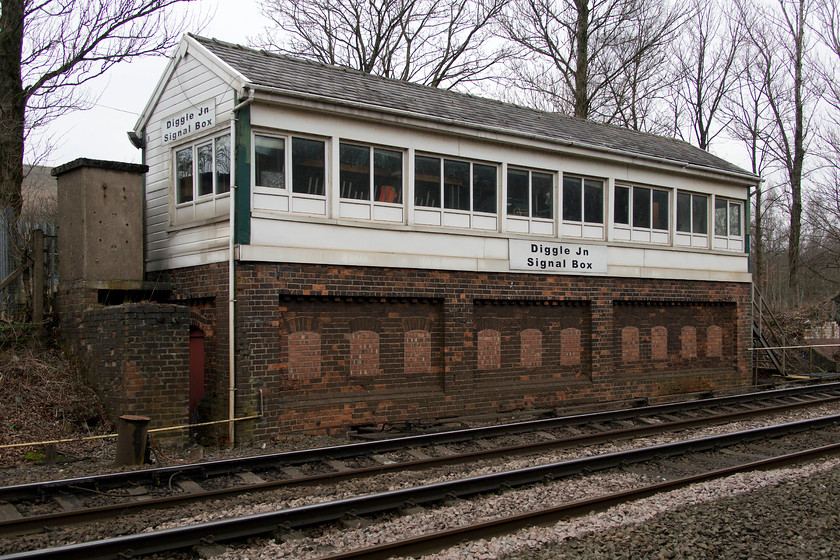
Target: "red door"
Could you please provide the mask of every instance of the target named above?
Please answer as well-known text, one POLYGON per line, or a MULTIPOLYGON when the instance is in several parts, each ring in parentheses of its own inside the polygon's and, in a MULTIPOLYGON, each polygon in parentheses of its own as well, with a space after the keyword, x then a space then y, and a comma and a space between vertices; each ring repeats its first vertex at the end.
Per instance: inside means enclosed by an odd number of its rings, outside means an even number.
POLYGON ((190 355, 189 362, 190 374, 189 397, 189 416, 192 422, 196 419, 198 405, 204 395, 205 383, 205 351, 204 347, 205 335, 202 330, 195 328, 190 328, 190 355))

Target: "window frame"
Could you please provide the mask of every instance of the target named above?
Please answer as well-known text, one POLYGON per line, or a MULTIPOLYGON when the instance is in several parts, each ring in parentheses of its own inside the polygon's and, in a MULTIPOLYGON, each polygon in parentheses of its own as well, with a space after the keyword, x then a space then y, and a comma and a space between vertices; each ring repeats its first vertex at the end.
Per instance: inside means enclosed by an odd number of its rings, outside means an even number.
POLYGON ((501 164, 478 160, 451 157, 417 151, 414 155, 414 166, 412 188, 415 223, 419 225, 431 225, 497 231, 500 218, 499 206, 501 198, 501 164), (491 212, 475 208, 480 203, 481 180, 476 172, 477 168, 486 171, 492 169, 494 188, 491 203, 495 210, 491 212), (420 160, 428 160, 423 166, 434 163, 437 173, 437 180, 429 180, 436 174, 424 174, 422 179, 418 171, 420 160), (463 182, 458 186, 450 181, 457 173, 466 179, 466 188, 463 182), (436 193, 434 199, 437 205, 424 204, 419 201, 425 192, 427 202, 436 193), (468 207, 464 208, 463 193, 467 193, 468 207), (452 188, 447 190, 447 181, 448 177, 452 188), (423 185, 422 193, 418 186, 422 181, 423 185), (467 176, 463 174, 465 165, 467 169, 467 176))
POLYGON ((604 178, 584 175, 576 173, 563 173, 558 189, 559 207, 558 211, 562 236, 589 239, 604 239, 607 225, 606 196, 606 188, 609 182, 604 178), (600 204, 590 204, 587 192, 594 187, 600 195, 600 204), (592 212, 600 215, 600 222, 592 219, 592 212), (574 200, 570 197, 572 193, 571 188, 576 188, 577 192, 574 200), (570 184, 575 181, 579 183, 576 187, 570 184))
POLYGON ((232 176, 230 168, 230 134, 225 132, 204 136, 172 147, 170 156, 172 163, 173 199, 175 208, 182 208, 207 202, 220 198, 229 197, 232 176), (189 198, 185 198, 180 175, 181 169, 179 163, 179 154, 190 152, 190 173, 191 192, 189 198), (224 175, 219 173, 218 160, 218 150, 221 139, 227 142, 227 180, 225 185, 220 180, 224 175), (201 171, 202 160, 199 155, 200 151, 209 147, 210 166, 208 171, 201 171), (202 192, 202 175, 209 175, 209 190, 202 192))
POLYGON ((672 231, 675 226, 676 218, 673 214, 672 205, 674 189, 657 186, 622 183, 616 183, 613 188, 613 198, 612 227, 614 240, 621 241, 640 242, 662 244, 671 244, 672 231), (655 227, 657 217, 662 218, 663 208, 667 222, 666 227, 655 227), (646 211, 638 206, 644 191, 648 191, 646 211), (618 216, 619 211, 626 212, 626 221, 619 221, 618 216), (626 198, 626 209, 620 202, 626 198), (626 190, 626 196, 620 193, 626 190), (657 195, 661 200, 656 201, 657 195), (663 195, 666 199, 661 201, 663 195), (658 203, 659 212, 656 211, 658 203))
MULTIPOLYGON (((350 202, 356 204, 385 204, 403 206, 405 194, 405 151, 398 149, 388 148, 366 143, 347 140, 339 140, 339 199, 343 202, 350 202), (367 198, 360 198, 352 196, 344 196, 353 192, 345 191, 344 184, 345 163, 342 159, 342 148, 364 149, 367 154, 366 170, 365 171, 367 186, 366 192, 367 198), (393 191, 384 190, 390 185, 377 185, 377 170, 389 171, 382 167, 377 167, 377 155, 391 156, 399 155, 399 164, 395 169, 399 170, 399 183, 393 191), (390 192, 396 193, 392 200, 388 200, 390 192)), ((356 174, 362 175, 361 171, 356 174)))
POLYGON ((710 236, 710 220, 711 214, 709 209, 712 196, 708 194, 682 190, 677 190, 675 197, 675 222, 674 226, 675 236, 675 245, 702 248, 708 248, 710 236), (697 202, 702 199, 703 216, 698 216, 700 207, 697 202), (682 201, 687 198, 688 204, 687 209, 681 207, 682 201), (687 226, 683 221, 688 220, 687 229, 681 226, 687 226))
MULTIPOLYGON (((282 193, 289 196, 311 198, 323 200, 327 199, 328 165, 328 143, 327 139, 304 134, 280 134, 268 132, 256 131, 253 133, 252 154, 252 185, 256 191, 282 193), (261 185, 258 181, 258 138, 264 138, 268 140, 282 141, 282 157, 278 160, 283 163, 282 176, 282 185, 261 185), (321 166, 310 166, 316 169, 320 169, 319 177, 320 183, 312 186, 312 177, 309 177, 308 187, 303 190, 298 190, 299 184, 296 183, 296 167, 302 166, 303 162, 297 162, 296 141, 318 143, 322 148, 321 166)), ((277 173, 277 171, 267 171, 277 173)))
POLYGON ((746 201, 718 196, 714 196, 713 207, 712 225, 714 241, 713 245, 713 249, 735 250, 740 251, 745 249, 746 232, 745 215, 746 201), (721 209, 725 209, 725 219, 726 233, 719 233, 718 222, 718 214, 721 209), (732 209, 737 207, 738 233, 734 234, 731 233, 733 216, 732 209), (725 204, 725 208, 719 208, 719 203, 725 204))

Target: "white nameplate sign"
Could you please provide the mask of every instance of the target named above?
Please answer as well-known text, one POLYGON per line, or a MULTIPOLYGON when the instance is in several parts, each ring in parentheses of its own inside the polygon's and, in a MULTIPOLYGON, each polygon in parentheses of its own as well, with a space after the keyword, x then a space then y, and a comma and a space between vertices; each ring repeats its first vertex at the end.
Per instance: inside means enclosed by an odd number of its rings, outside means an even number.
POLYGON ((188 137, 204 130, 212 128, 215 124, 216 115, 215 98, 201 104, 195 105, 186 110, 166 118, 161 121, 161 136, 164 144, 171 143, 188 137))
POLYGON ((548 273, 591 274, 607 274, 607 247, 597 245, 584 245, 554 242, 541 242, 509 239, 510 269, 515 270, 521 270, 548 273))

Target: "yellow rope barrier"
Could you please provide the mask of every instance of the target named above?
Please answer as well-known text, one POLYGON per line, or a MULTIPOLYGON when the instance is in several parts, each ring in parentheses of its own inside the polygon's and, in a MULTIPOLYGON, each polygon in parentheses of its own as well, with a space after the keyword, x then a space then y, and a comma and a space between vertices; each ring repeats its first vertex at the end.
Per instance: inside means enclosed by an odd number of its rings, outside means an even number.
MULTIPOLYGON (((119 437, 118 434, 104 434, 106 435, 91 436, 80 438, 75 438, 34 442, 0 445, 0 450, 25 447, 49 445, 64 443, 92 441, 119 437)), ((169 427, 152 429, 148 430, 149 434, 206 426, 222 424, 257 419, 261 417, 260 415, 252 415, 252 416, 230 419, 169 427)))

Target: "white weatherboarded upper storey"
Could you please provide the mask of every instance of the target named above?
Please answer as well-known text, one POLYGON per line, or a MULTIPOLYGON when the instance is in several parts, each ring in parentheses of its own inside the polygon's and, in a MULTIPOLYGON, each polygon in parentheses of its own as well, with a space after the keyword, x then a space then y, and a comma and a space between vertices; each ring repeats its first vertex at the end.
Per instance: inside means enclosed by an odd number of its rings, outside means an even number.
POLYGON ((145 161, 150 167, 146 182, 147 266, 150 271, 227 260, 230 227, 228 182, 236 184, 238 259, 245 261, 292 262, 503 272, 592 274, 631 277, 748 281, 748 191, 760 178, 687 143, 452 92, 373 76, 189 35, 182 42, 134 129, 145 144, 145 161))

